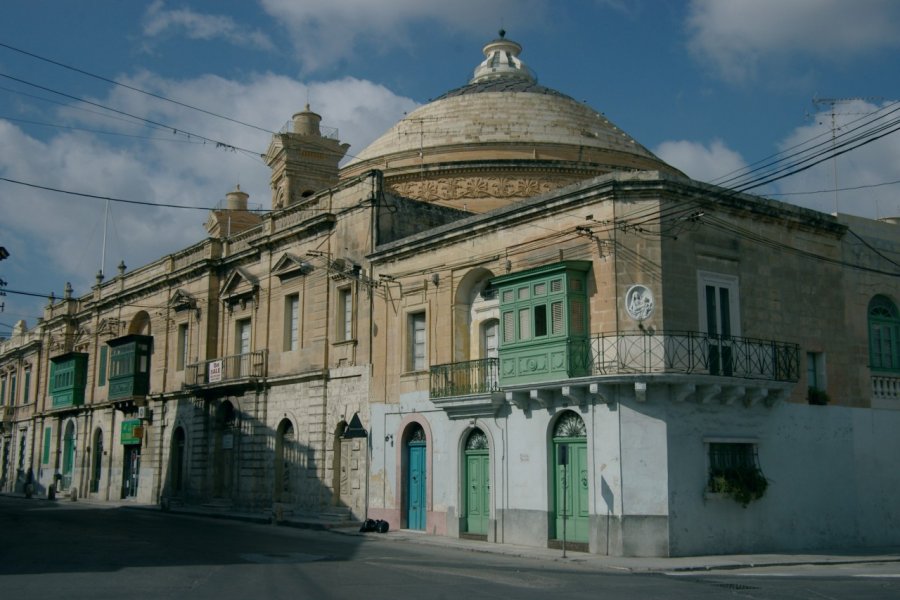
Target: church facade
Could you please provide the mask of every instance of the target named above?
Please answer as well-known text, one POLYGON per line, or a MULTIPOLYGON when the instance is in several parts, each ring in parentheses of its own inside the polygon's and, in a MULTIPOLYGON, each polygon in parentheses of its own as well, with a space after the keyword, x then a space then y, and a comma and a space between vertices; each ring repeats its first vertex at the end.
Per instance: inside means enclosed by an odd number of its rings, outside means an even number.
POLYGON ((521 46, 502 36, 488 44, 470 82, 417 109, 343 166, 347 146, 320 131, 319 117, 308 108, 294 116, 292 131, 274 136, 265 160, 272 170, 272 211, 261 217, 247 210, 247 194, 237 189, 209 216, 206 239, 160 260, 96 283, 89 295, 49 300, 43 320, 30 329, 21 324, 0 347, 2 491, 18 492, 31 480, 38 493, 261 513, 277 520, 308 515, 349 521, 380 517, 397 527, 500 543, 567 547, 601 554, 655 556, 896 544, 900 510, 892 500, 900 486, 891 458, 900 451, 900 330, 897 223, 822 213, 693 181, 659 159, 595 110, 539 83, 520 58, 521 46))

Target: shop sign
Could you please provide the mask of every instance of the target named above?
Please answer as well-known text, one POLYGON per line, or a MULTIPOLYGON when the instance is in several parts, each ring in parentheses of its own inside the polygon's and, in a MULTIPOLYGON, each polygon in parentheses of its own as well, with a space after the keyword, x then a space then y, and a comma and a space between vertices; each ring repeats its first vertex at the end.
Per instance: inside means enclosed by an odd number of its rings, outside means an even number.
POLYGON ((124 445, 140 444, 143 433, 143 429, 140 419, 124 420, 121 425, 121 443, 124 445))

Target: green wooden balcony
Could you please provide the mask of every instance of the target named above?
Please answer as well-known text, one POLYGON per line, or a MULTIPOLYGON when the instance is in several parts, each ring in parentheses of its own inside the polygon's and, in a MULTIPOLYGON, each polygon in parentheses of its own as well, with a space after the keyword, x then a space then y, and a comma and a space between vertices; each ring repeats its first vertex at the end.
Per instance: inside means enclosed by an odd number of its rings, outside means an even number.
POLYGON ((153 342, 152 336, 136 335, 129 335, 107 342, 110 349, 109 359, 110 363, 108 380, 109 384, 108 398, 112 401, 144 396, 149 393, 150 383, 150 360, 152 352, 153 342))
POLYGON ((51 405, 53 409, 74 407, 84 405, 87 371, 88 354, 84 353, 72 352, 51 358, 50 368, 49 391, 51 398, 51 405))

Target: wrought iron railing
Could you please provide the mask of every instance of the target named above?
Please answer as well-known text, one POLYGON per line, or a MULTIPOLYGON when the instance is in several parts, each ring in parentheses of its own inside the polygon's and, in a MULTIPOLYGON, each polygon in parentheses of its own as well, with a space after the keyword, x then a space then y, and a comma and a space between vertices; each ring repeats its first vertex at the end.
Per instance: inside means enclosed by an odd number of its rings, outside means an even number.
POLYGON ((483 359, 432 366, 430 370, 430 393, 432 398, 451 397, 468 395, 487 394, 499 390, 499 358, 487 358, 483 359))
MULTIPOLYGON (((717 336, 699 332, 659 331, 652 333, 638 331, 598 334, 586 339, 568 340, 569 371, 572 376, 648 374, 652 373, 695 374, 773 381, 797 382, 799 376, 799 345, 791 343, 733 336, 717 336)), ((483 394, 500 390, 499 358, 486 359, 431 366, 431 397, 436 398, 483 394)))
POLYGON ((185 386, 199 386, 247 378, 254 378, 265 377, 267 371, 266 350, 252 352, 222 357, 208 360, 197 363, 186 365, 184 382, 185 386))
MULTIPOLYGON (((790 343, 733 336, 720 336, 697 332, 658 331, 651 334, 640 331, 596 335, 589 340, 589 352, 572 352, 573 357, 581 356, 590 361, 590 372, 600 375, 615 375, 633 373, 685 373, 779 381, 797 381, 799 376, 799 345, 790 343)), ((586 342, 576 341, 572 343, 587 346, 586 342)))

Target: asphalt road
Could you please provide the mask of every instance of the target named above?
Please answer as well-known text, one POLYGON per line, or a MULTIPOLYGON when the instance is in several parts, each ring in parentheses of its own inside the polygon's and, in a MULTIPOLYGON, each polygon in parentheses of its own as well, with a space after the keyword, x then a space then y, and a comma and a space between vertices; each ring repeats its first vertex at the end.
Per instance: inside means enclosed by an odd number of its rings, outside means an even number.
POLYGON ((636 573, 619 572, 577 562, 551 561, 471 551, 431 544, 390 541, 376 534, 360 537, 124 508, 101 508, 95 505, 0 497, 0 599, 55 597, 103 599, 178 598, 227 600, 280 598, 321 600, 359 598, 370 600, 420 598, 425 600, 572 599, 625 598, 629 600, 729 598, 779 599, 900 598, 900 580, 887 572, 863 576, 857 571, 760 571, 694 574, 636 573))

